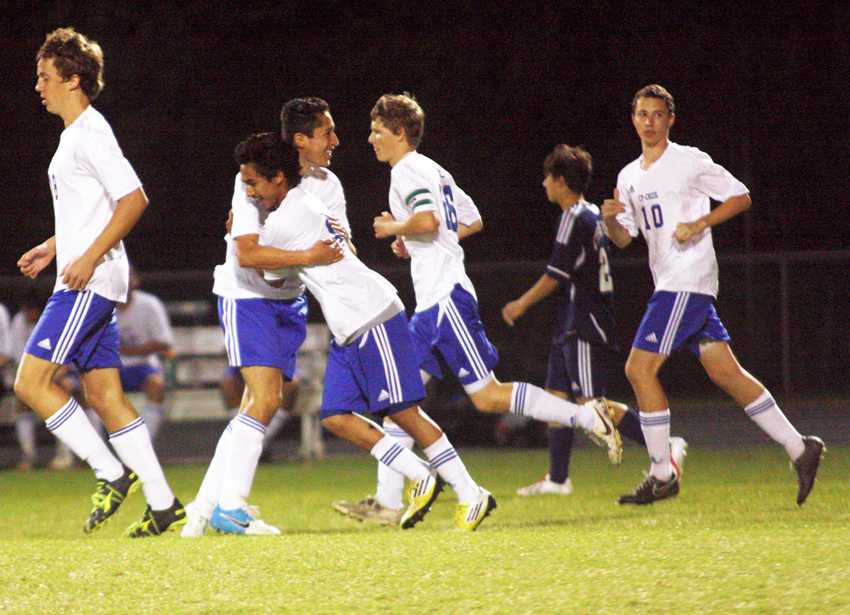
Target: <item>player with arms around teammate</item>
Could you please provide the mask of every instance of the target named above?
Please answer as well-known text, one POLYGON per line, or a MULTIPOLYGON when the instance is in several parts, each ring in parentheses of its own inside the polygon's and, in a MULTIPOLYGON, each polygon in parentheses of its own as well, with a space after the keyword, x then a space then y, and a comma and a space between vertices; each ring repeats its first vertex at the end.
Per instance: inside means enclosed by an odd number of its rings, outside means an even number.
POLYGON ((669 133, 676 119, 673 96, 661 85, 653 84, 640 89, 633 98, 631 119, 642 145, 642 155, 620 171, 614 198, 604 201, 602 215, 608 237, 620 248, 627 246, 640 231, 646 240, 655 289, 636 335, 625 369, 638 401, 641 422, 651 463, 649 476, 631 493, 619 498, 622 504, 646 504, 677 495, 680 484, 671 467, 668 441, 670 422, 669 404, 657 374, 671 353, 684 346, 696 355, 713 382, 732 397, 759 427, 786 450, 798 475, 797 505, 803 504, 812 489, 825 444, 817 437, 800 435, 792 426, 765 387, 739 364, 730 347, 730 338, 713 305, 718 292, 718 269, 710 228, 743 212, 752 204, 747 187, 700 150, 669 141, 669 133), (711 210, 710 198, 721 203, 711 210))
MULTIPOLYGON (((560 290, 560 301, 549 353, 546 390, 563 399, 574 398, 579 404, 606 394, 607 382, 617 355, 613 309, 613 284, 608 239, 602 231, 598 207, 584 199, 592 174, 592 157, 584 148, 560 144, 544 160, 544 187, 548 201, 557 204, 562 211, 551 257, 545 272, 533 286, 517 299, 506 304, 502 310, 503 319, 511 327, 534 305, 560 290)), ((527 496, 546 494, 570 495, 573 489, 569 476, 569 465, 573 440, 573 428, 551 424, 549 430, 550 471, 543 479, 518 490, 518 495, 527 496)), ((614 421, 622 435, 645 445, 637 413, 624 405, 608 401, 614 412, 614 421)), ((686 444, 682 438, 671 438, 674 455, 674 468, 679 472, 684 458, 686 444)))
POLYGON ((132 537, 155 535, 186 522, 183 508, 170 489, 152 447, 147 427, 123 393, 119 376, 119 343, 115 305, 126 300, 128 285, 128 263, 122 239, 135 225, 149 203, 137 175, 122 153, 107 121, 91 104, 103 88, 103 54, 99 45, 71 28, 60 28, 50 33, 37 54, 37 90, 46 109, 62 119, 65 127, 48 170, 55 215, 55 235, 22 255, 17 264, 24 275, 34 278, 56 257, 58 274, 54 290, 30 338, 16 374, 15 391, 21 400, 44 419, 49 430, 91 466, 98 480, 91 513, 83 528, 88 532, 99 528, 114 514, 140 479, 148 504, 142 519, 127 530, 132 537), (74 399, 53 382, 58 369, 71 362, 79 369, 86 398, 101 418, 109 434, 110 443, 127 468, 112 455, 74 399))
MULTIPOLYGON (((247 503, 261 453, 266 429, 281 404, 284 381, 290 381, 294 375, 297 351, 306 337, 307 304, 303 285, 294 274, 277 289, 266 283, 257 267, 279 268, 328 264, 341 259, 341 251, 331 239, 319 240, 299 250, 287 251, 258 244, 267 215, 280 204, 279 194, 300 182, 298 159, 282 171, 278 149, 258 147, 258 141, 246 140, 238 145, 233 156, 244 171, 236 175, 232 203, 232 222, 226 239, 227 247, 225 264, 216 267, 213 292, 218 298, 219 315, 230 367, 238 367, 245 383, 240 411, 224 430, 195 500, 187 508, 189 520, 182 532, 183 537, 203 536, 207 524, 219 532, 246 535, 277 535, 281 530, 262 521, 247 503)), ((278 143, 279 137, 265 132, 260 141, 278 143)))

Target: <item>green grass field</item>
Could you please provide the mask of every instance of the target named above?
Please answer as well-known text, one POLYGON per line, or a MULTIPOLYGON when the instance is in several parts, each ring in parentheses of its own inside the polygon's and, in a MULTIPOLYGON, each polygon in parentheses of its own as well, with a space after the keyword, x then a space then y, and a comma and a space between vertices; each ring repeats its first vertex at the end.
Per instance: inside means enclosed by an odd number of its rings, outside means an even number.
MULTIPOLYGON (((642 508, 618 507, 614 499, 640 481, 646 454, 631 447, 621 468, 607 467, 602 450, 584 448, 575 452, 572 475, 577 492, 568 497, 518 498, 513 491, 545 473, 547 457, 545 450, 469 450, 464 455, 473 476, 496 495, 500 507, 474 534, 453 531, 454 493, 445 492, 425 521, 409 532, 361 524, 336 514, 328 504, 337 497, 358 499, 373 490, 374 465, 368 455, 342 456, 312 466, 295 463, 260 466, 251 502, 262 506, 264 519, 285 529, 282 537, 208 537, 187 541, 174 534, 140 541, 122 538, 122 531, 142 513, 144 502, 139 492, 104 530, 90 537, 81 533, 93 480, 89 472, 0 473, 0 613, 146 613, 361 612, 637 613, 850 613, 850 504, 847 476, 850 448, 831 447, 810 501, 799 511, 794 504, 796 482, 780 449, 767 447, 754 450, 690 450, 682 491, 677 499, 642 508)), ((182 501, 191 500, 204 470, 201 466, 174 466, 165 471, 182 501)))

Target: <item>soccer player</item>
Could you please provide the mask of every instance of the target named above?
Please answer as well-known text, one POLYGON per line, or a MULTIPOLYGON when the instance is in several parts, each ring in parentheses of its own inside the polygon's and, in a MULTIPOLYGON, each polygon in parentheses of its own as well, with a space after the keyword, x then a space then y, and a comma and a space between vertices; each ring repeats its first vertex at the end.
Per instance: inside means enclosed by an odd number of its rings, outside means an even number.
MULTIPOLYGON (((548 201, 559 206, 562 211, 551 257, 545 271, 534 285, 518 298, 507 303, 502 310, 503 319, 512 328, 529 308, 558 291, 560 300, 549 351, 546 390, 562 399, 574 398, 577 403, 583 403, 593 398, 606 395, 608 378, 617 354, 613 308, 613 281, 608 240, 602 230, 598 207, 586 201, 584 196, 590 183, 593 164, 591 154, 582 148, 560 144, 544 159, 544 187, 548 201)), ((548 431, 550 470, 543 479, 516 491, 521 497, 546 494, 569 495, 574 489, 568 473, 573 440, 573 428, 550 423, 548 431)), ((645 446, 637 412, 623 404, 609 402, 615 412, 614 420, 621 434, 645 446)), ((686 442, 681 438, 671 438, 673 469, 680 473, 686 450, 686 442)))
POLYGON ((150 433, 151 440, 155 441, 164 417, 164 406, 166 385, 160 356, 168 356, 173 352, 174 336, 165 306, 159 298, 139 289, 140 284, 139 275, 131 265, 130 269, 127 302, 118 305, 118 317, 120 348, 122 367, 119 372, 123 389, 130 392, 144 392, 146 402, 141 412, 150 433))
POLYGON ((48 112, 60 116, 65 126, 48 170, 55 215, 55 235, 22 255, 17 263, 22 273, 33 279, 56 257, 58 274, 54 290, 29 339, 17 373, 14 389, 20 400, 44 418, 48 429, 91 466, 98 480, 91 513, 83 528, 88 533, 104 525, 140 481, 148 504, 141 520, 128 528, 128 535, 135 537, 156 535, 185 523, 184 509, 169 487, 153 449, 145 423, 123 393, 119 376, 120 358, 115 306, 126 299, 128 283, 128 262, 122 241, 149 204, 136 173, 123 154, 106 119, 90 104, 103 88, 103 54, 99 44, 70 28, 60 28, 48 34, 37 55, 37 80, 35 88, 48 112), (58 369, 71 362, 79 369, 85 395, 107 427, 110 443, 121 461, 112 454, 75 401, 53 381, 58 369))
MULTIPOLYGON (((410 324, 424 378, 443 376, 438 354, 453 372, 477 409, 482 412, 513 413, 541 420, 579 426, 603 440, 613 461, 618 464, 621 454, 621 441, 604 400, 595 400, 581 406, 560 399, 529 383, 500 383, 493 373, 499 355, 488 339, 480 318, 474 287, 464 269, 464 253, 458 241, 484 228, 481 217, 473 201, 455 182, 450 173, 429 158, 417 152, 424 130, 424 112, 413 97, 403 94, 381 96, 371 110, 371 130, 369 138, 377 159, 392 167, 389 195, 391 213, 386 211, 374 219, 373 227, 377 238, 395 238, 392 249, 397 255, 409 256, 417 306, 410 324)), ((391 520, 392 514, 384 509, 399 510, 403 480, 380 466, 376 496, 356 504, 338 502, 333 506, 339 511, 359 519, 375 517, 391 520)), ((384 419, 384 427, 397 438, 404 438, 392 420, 384 419)), ((413 446, 408 437, 404 443, 413 446)))
POLYGON ((260 243, 288 250, 302 249, 318 240, 333 239, 342 247, 343 259, 329 266, 266 271, 266 279, 284 281, 296 274, 319 302, 333 338, 328 358, 321 412, 323 426, 336 435, 350 441, 413 481, 409 505, 400 522, 402 529, 411 528, 423 518, 440 492, 445 480, 458 494, 459 504, 455 519, 459 527, 473 531, 495 506, 495 499, 472 479, 459 456, 439 427, 421 413, 417 405, 424 393, 403 306, 394 287, 380 275, 369 269, 354 255, 345 236, 332 221, 330 213, 318 198, 298 186, 300 177, 290 168, 297 164, 292 148, 265 135, 252 135, 237 151, 242 178, 252 196, 265 207, 276 209, 267 217, 260 243), (439 476, 434 478, 428 465, 370 421, 353 413, 367 411, 380 415, 388 414, 418 441, 439 476))
POLYGON ((649 476, 631 493, 620 496, 620 504, 647 504, 679 494, 679 480, 671 467, 669 446, 670 408, 657 374, 671 353, 685 347, 697 356, 711 380, 734 399, 766 434, 784 447, 798 474, 797 504, 802 506, 812 489, 825 445, 819 437, 801 436, 784 415, 768 390, 739 364, 730 347, 730 338, 713 304, 718 292, 718 268, 712 241, 711 228, 745 211, 752 204, 747 187, 700 150, 669 141, 669 133, 676 120, 674 98, 664 87, 654 84, 639 89, 632 100, 631 119, 642 146, 642 155, 619 172, 614 198, 603 201, 602 216, 607 234, 618 247, 625 248, 640 231, 646 240, 655 289, 635 336, 625 371, 637 398, 641 423, 651 463, 649 476), (710 199, 721 204, 711 210, 710 199))

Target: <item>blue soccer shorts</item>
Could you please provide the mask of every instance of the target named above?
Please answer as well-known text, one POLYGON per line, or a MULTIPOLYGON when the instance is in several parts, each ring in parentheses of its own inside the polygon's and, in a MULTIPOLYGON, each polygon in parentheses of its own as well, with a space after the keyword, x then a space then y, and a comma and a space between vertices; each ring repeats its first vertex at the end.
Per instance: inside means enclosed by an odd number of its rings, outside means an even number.
POLYGON ((279 368, 286 379, 291 380, 295 373, 296 355, 306 336, 307 313, 308 309, 306 299, 303 295, 293 300, 277 300, 257 298, 235 299, 218 297, 219 320, 224 333, 225 345, 229 367, 266 366, 279 368))
POLYGON ((372 328, 345 346, 340 346, 333 340, 329 351, 325 375, 321 414, 321 418, 353 412, 369 412, 382 416, 388 416, 415 405, 425 397, 414 346, 405 314, 401 312, 383 323, 372 328))
POLYGON ((125 392, 138 392, 143 390, 145 383, 150 376, 154 374, 162 374, 162 369, 157 367, 153 367, 147 364, 140 364, 136 365, 126 366, 121 367, 119 374, 122 386, 125 392))
POLYGON ((443 375, 437 356, 438 354, 464 387, 489 378, 498 361, 498 351, 488 338, 479 314, 478 304, 474 296, 460 285, 456 285, 449 297, 428 309, 414 314, 410 322, 410 328, 415 342, 421 369, 441 380, 443 375))
POLYGON ((650 298, 646 311, 633 341, 633 346, 650 352, 669 355, 684 346, 697 357, 700 353, 699 344, 706 339, 728 343, 731 339, 714 306, 714 297, 705 294, 685 292, 656 291, 650 298))
POLYGON ((26 344, 25 352, 53 363, 62 365, 72 363, 82 372, 103 368, 119 368, 121 364, 119 352, 119 340, 115 303, 91 291, 78 291, 65 289, 52 293, 26 344))

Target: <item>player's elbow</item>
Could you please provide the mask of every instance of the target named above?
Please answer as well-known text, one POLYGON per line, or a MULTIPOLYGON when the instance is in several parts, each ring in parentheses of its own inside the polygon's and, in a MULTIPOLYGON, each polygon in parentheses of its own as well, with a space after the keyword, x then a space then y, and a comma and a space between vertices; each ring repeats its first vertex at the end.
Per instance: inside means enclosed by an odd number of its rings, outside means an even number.
POLYGON ((739 207, 742 212, 748 210, 752 204, 752 200, 750 194, 746 193, 738 197, 740 201, 739 207))

